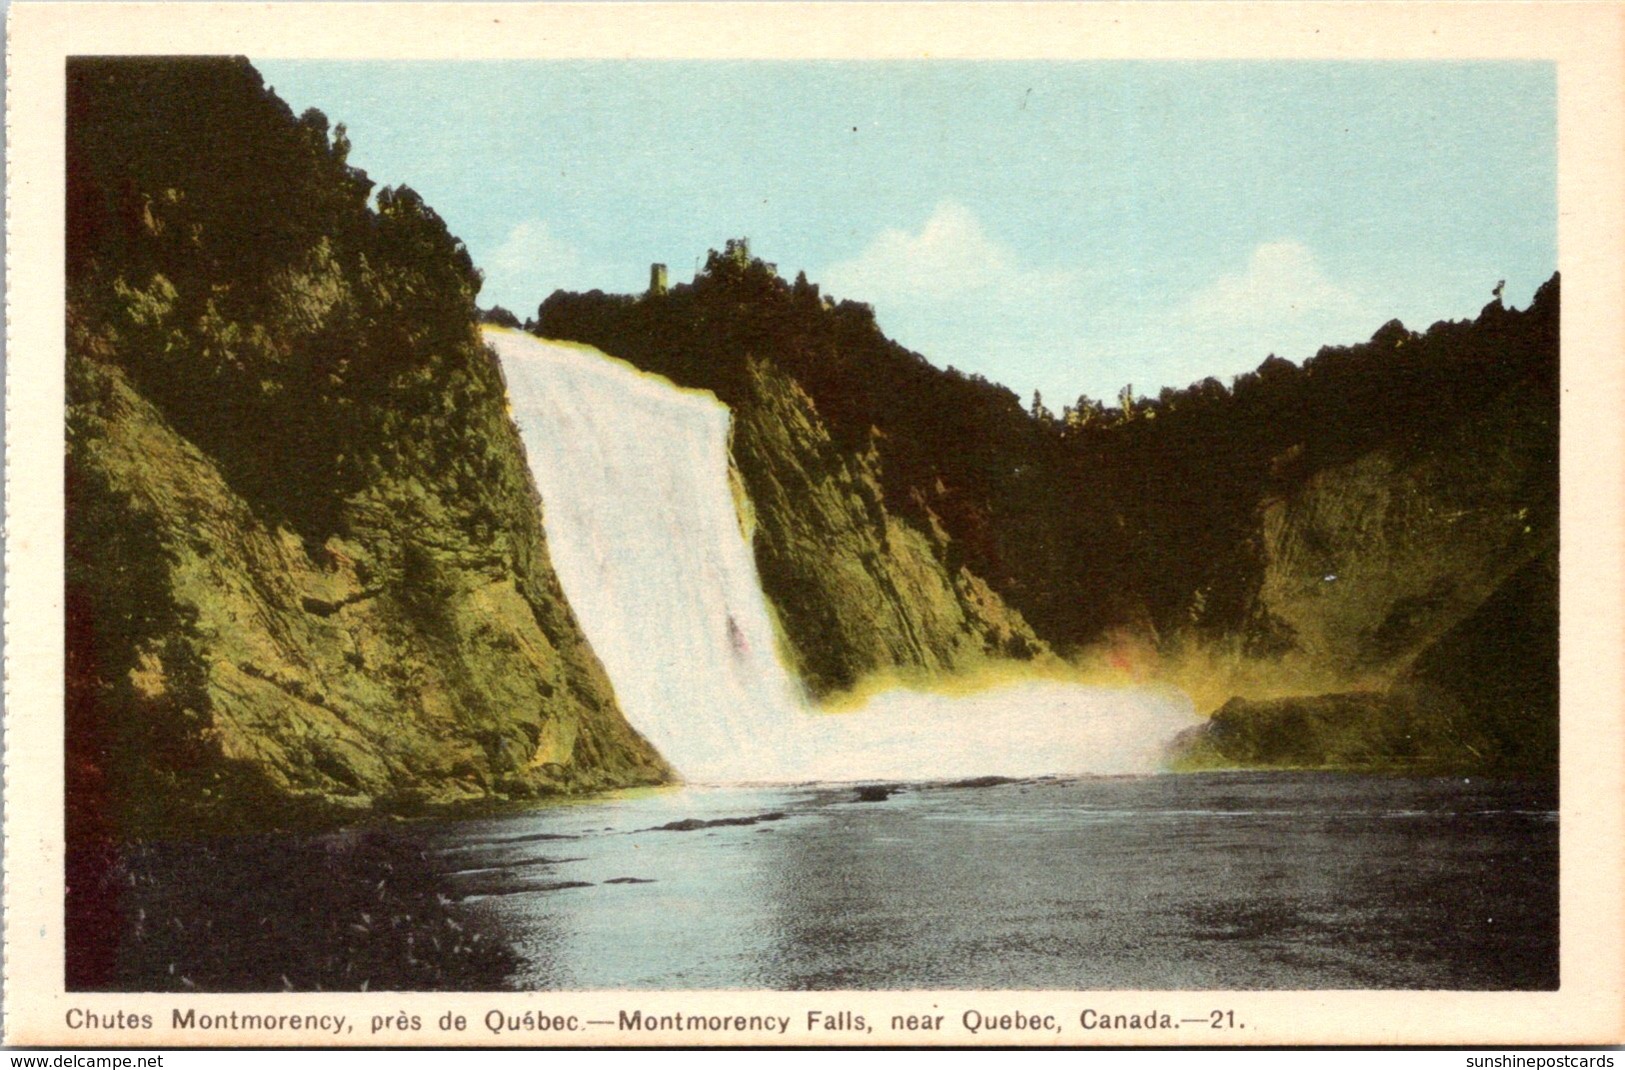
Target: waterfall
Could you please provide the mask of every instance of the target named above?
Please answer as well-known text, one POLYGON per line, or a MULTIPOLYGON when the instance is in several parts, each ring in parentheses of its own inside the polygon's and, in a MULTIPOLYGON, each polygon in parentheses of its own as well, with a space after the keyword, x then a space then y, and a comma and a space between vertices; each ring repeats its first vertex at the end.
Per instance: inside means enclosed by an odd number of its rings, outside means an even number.
POLYGON ((906 691, 883 693, 856 712, 833 714, 810 710, 776 652, 774 627, 729 480, 729 409, 708 392, 683 389, 588 347, 544 341, 521 333, 489 328, 484 336, 502 361, 512 408, 541 497, 551 560, 582 629, 607 671, 627 719, 691 782, 726 783, 1142 772, 1154 769, 1165 741, 1192 722, 1189 705, 1160 695, 1038 680, 958 697, 906 691))

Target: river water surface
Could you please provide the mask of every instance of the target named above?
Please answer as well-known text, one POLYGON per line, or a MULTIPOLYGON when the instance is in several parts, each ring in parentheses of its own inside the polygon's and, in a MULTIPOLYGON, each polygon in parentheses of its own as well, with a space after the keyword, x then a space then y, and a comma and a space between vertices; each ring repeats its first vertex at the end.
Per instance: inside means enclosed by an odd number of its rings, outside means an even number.
POLYGON ((121 965, 103 987, 262 989, 323 987, 571 989, 1126 989, 1553 988, 1557 982, 1557 821, 1549 792, 1492 781, 1278 773, 972 781, 934 784, 661 790, 617 796, 487 819, 421 823, 311 838, 260 838, 210 845, 149 846, 123 864, 121 965))

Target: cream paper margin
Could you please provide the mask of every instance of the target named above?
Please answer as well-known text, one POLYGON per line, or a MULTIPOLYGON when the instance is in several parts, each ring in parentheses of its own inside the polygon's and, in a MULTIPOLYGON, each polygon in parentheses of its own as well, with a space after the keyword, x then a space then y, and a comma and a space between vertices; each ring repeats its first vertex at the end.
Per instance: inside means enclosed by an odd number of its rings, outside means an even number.
POLYGON ((718 1044, 1411 1044, 1474 1045, 1616 1043, 1625 1042, 1625 945, 1622 941, 1625 700, 1622 688, 1625 466, 1625 225, 1625 6, 1615 3, 1232 3, 1214 4, 558 4, 14 4, 8 47, 7 472, 5 935, 5 1042, 15 1045, 551 1044, 555 1045, 718 1044), (1559 258, 1563 279, 1562 537, 1561 988, 1557 993, 1313 992, 898 993, 652 992, 453 994, 66 995, 63 991, 62 773, 63 629, 63 166, 64 56, 98 54, 242 53, 265 58, 758 58, 1539 59, 1559 65, 1559 258), (790 1035, 737 1033, 489 1033, 480 1021, 491 1010, 614 1019, 619 1011, 790 1015, 790 1035), (962 1009, 1056 1014, 1065 1033, 889 1033, 889 1017, 934 1007, 953 1025, 962 1009), (353 1022, 353 1033, 173 1031, 171 1008, 209 1013, 343 1013, 353 1022), (1156 1009, 1181 1017, 1232 1008, 1246 1030, 1081 1031, 1077 1016, 1085 1006, 1120 1014, 1156 1009), (70 1030, 65 1017, 71 1008, 153 1014, 151 1031, 70 1030), (809 1009, 863 1013, 874 1033, 809 1033, 801 1027, 809 1009), (368 1034, 373 1015, 418 1013, 427 1028, 411 1034, 368 1034), (443 1035, 432 1024, 448 1009, 468 1016, 468 1030, 443 1035))

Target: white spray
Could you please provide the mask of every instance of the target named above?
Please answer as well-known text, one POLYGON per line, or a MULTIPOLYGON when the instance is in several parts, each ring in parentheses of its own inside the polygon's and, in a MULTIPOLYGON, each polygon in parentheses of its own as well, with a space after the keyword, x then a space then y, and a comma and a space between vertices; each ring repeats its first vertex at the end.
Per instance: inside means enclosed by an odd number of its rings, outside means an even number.
POLYGON ((548 342, 517 332, 488 329, 486 337, 502 361, 514 415, 541 495, 550 553, 568 601, 609 675, 626 718, 691 782, 728 783, 1143 772, 1154 769, 1166 740, 1192 722, 1189 704, 1150 694, 1036 680, 958 697, 902 690, 881 694, 855 713, 828 714, 809 710, 795 681, 777 658, 772 619, 740 521, 728 475, 729 410, 708 392, 681 389, 586 347, 548 342))

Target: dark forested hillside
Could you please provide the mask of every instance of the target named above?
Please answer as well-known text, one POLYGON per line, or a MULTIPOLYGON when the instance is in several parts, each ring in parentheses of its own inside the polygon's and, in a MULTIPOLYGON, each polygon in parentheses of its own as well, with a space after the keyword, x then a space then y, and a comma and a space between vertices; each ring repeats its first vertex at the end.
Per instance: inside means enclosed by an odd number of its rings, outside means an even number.
POLYGON ((1272 356, 1227 387, 1213 379, 1133 405, 1132 412, 1092 407, 1087 399, 1051 425, 1066 443, 1075 470, 1103 480, 1097 498, 1120 510, 1134 539, 1133 585, 1164 630, 1191 620, 1209 630, 1230 631, 1250 622, 1255 643, 1273 643, 1269 622, 1249 621, 1262 576, 1246 563, 1260 549, 1258 511, 1276 502, 1290 502, 1321 474, 1379 450, 1412 461, 1454 436, 1485 410, 1507 401, 1506 421, 1519 428, 1516 471, 1489 466, 1465 475, 1468 480, 1514 479, 1518 486, 1506 488, 1535 528, 1550 532, 1556 521, 1558 282, 1554 275, 1527 311, 1515 312, 1491 303, 1474 322, 1438 323, 1422 335, 1390 321, 1364 345, 1324 348, 1300 366, 1272 356))
MULTIPOLYGON (((343 500, 367 481, 370 469, 402 463, 407 442, 422 441, 449 393, 459 401, 490 385, 490 372, 468 357, 479 278, 465 250, 410 188, 380 190, 376 212, 367 207, 373 183, 347 164, 348 137, 314 109, 296 119, 244 60, 85 60, 71 64, 68 73, 68 269, 71 339, 114 326, 122 332, 117 362, 181 433, 197 442, 266 517, 314 537, 330 533, 343 500)), ((481 445, 446 441, 447 453, 481 445)))
POLYGON ((296 118, 244 60, 221 59, 76 59, 67 66, 67 724, 69 827, 75 838, 179 834, 663 780, 666 766, 620 716, 608 680, 580 633, 552 572, 524 452, 506 414, 503 381, 475 326, 478 273, 438 216, 409 188, 378 190, 346 161, 347 137, 314 110, 296 118))
POLYGON ((1489 304, 1475 321, 1440 323, 1421 333, 1388 322, 1363 344, 1325 348, 1300 365, 1273 356, 1229 385, 1212 379, 1143 399, 1126 389, 1110 407, 1082 396, 1058 414, 977 377, 938 368, 883 336, 868 305, 831 303, 804 277, 785 281, 738 241, 711 255, 694 283, 643 296, 554 293, 529 326, 542 335, 586 342, 687 385, 709 388, 738 410, 752 407, 751 368, 764 361, 788 375, 807 396, 832 440, 854 457, 870 456, 884 508, 930 538, 942 561, 981 580, 1046 642, 1073 656, 1108 647, 1156 672, 1192 660, 1225 669, 1212 694, 1215 705, 1248 678, 1270 693, 1388 686, 1425 648, 1467 619, 1502 583, 1551 546, 1556 532, 1558 282, 1554 275, 1526 311, 1489 304))

